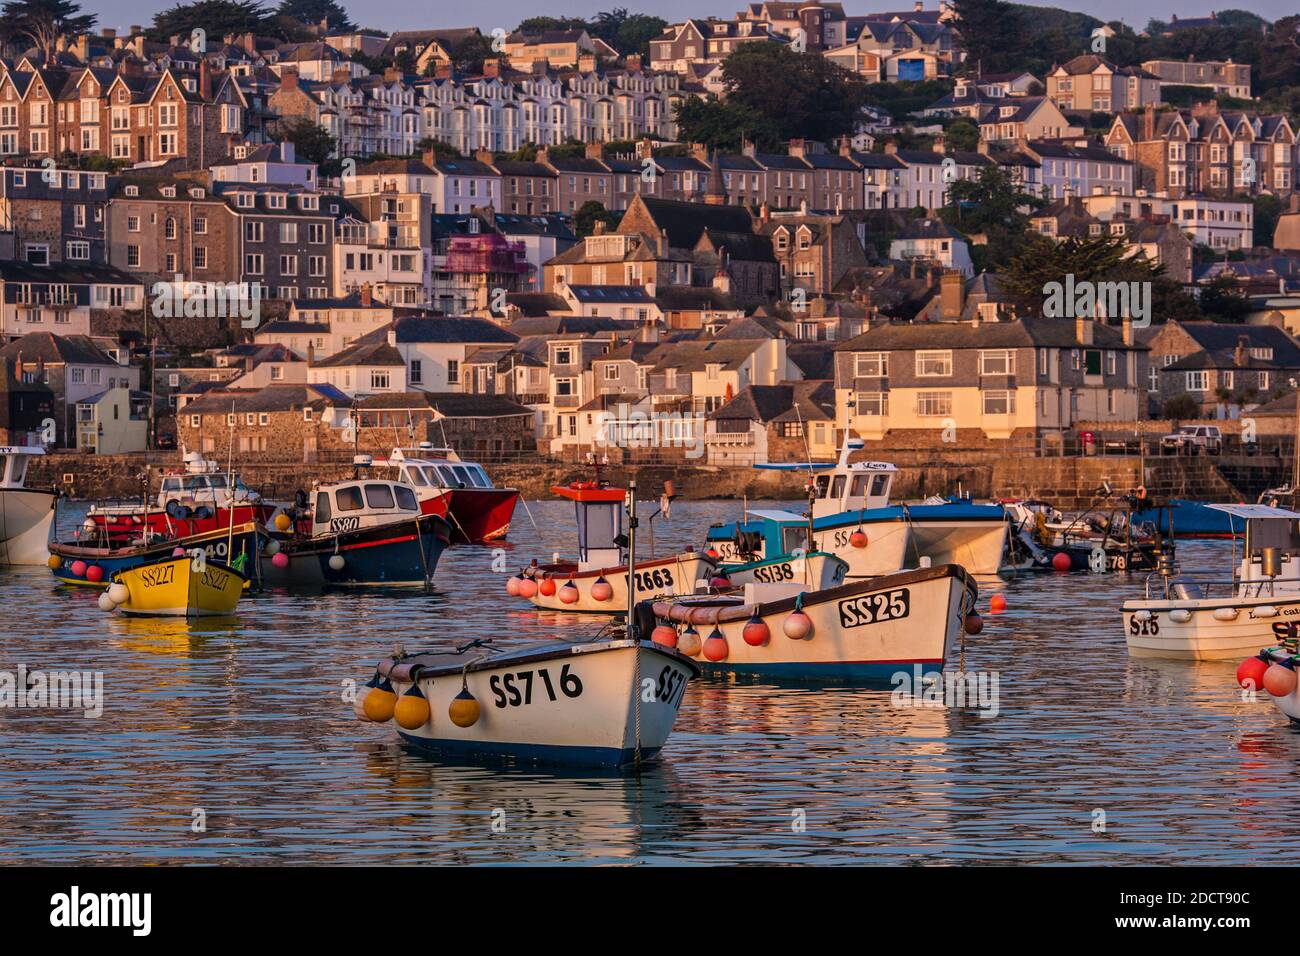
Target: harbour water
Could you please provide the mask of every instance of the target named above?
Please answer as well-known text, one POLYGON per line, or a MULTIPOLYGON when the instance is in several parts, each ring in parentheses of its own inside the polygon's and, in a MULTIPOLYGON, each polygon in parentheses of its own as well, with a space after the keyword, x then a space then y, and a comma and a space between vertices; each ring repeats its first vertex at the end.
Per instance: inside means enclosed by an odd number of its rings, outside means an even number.
MULTIPOLYGON (((702 681, 692 684, 662 759, 638 776, 444 765, 401 748, 391 725, 359 724, 342 698, 344 681, 363 680, 398 640, 409 649, 479 637, 505 643, 590 633, 600 624, 587 616, 537 613, 504 593, 505 575, 533 558, 573 552, 571 505, 529 503, 540 534, 521 507, 507 545, 450 548, 436 572, 437 593, 347 589, 316 595, 261 594, 241 602, 236 619, 211 622, 129 619, 99 611, 93 593, 54 588, 44 568, 1 573, 0 668, 99 671, 105 684, 102 716, 55 710, 0 710, 0 862, 49 864, 256 863, 843 863, 1238 864, 1258 861, 1263 840, 1272 864, 1300 863, 1300 835, 1277 823, 1291 813, 1300 779, 1300 740, 1268 701, 1244 702, 1233 681, 1234 663, 1135 661, 1127 656, 1117 606, 1142 590, 1140 577, 1048 574, 980 583, 985 629, 965 644, 966 669, 997 676, 997 711, 898 705, 890 690, 702 681), (1006 596, 1006 612, 987 614, 992 593, 1006 596)), ((671 522, 655 521, 658 553, 700 541, 709 522, 737 516, 736 502, 676 502, 671 522)), ((1227 543, 1184 542, 1179 551, 1185 569, 1228 573, 1227 543)))

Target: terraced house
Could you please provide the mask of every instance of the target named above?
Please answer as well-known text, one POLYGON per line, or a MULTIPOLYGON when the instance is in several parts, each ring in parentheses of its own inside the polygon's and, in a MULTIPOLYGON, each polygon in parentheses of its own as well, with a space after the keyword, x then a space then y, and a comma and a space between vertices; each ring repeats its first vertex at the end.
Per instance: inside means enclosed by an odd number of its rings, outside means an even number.
POLYGON ((1131 327, 1118 328, 1088 320, 1027 319, 984 323, 978 317, 968 322, 880 325, 835 348, 837 427, 850 428, 868 441, 900 440, 912 447, 943 447, 944 442, 1023 437, 1035 442, 1047 435, 1059 435, 1079 421, 1132 421, 1145 406, 1146 347, 1135 343, 1131 327))

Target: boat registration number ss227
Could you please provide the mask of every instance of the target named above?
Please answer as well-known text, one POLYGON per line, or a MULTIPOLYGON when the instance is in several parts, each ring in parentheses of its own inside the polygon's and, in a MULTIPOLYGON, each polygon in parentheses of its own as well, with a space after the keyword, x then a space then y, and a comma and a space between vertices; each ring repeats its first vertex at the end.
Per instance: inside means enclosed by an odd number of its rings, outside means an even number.
POLYGON ((906 618, 910 612, 910 592, 906 587, 849 599, 839 602, 838 609, 842 628, 852 628, 906 618))

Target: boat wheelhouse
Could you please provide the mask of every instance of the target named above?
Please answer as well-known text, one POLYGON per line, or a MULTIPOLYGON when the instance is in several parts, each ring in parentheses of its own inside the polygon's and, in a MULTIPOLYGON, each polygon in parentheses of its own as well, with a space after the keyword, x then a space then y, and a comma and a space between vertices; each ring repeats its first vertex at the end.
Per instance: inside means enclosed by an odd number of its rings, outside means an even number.
POLYGON ((510 488, 497 488, 482 465, 461 459, 451 448, 437 448, 427 441, 414 448, 408 449, 395 448, 387 459, 375 463, 395 469, 399 477, 415 489, 424 513, 444 515, 453 529, 453 540, 462 543, 482 543, 505 538, 519 497, 518 491, 510 488))

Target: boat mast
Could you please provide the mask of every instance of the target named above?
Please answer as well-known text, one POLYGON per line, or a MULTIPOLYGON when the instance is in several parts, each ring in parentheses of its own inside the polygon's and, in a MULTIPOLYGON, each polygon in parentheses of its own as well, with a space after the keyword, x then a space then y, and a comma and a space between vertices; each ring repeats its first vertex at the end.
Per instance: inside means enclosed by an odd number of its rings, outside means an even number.
POLYGON ((629 477, 627 492, 628 535, 627 562, 627 637, 634 640, 638 639, 635 622, 636 591, 635 580, 635 556, 636 532, 638 521, 636 514, 636 484, 635 475, 629 477))

